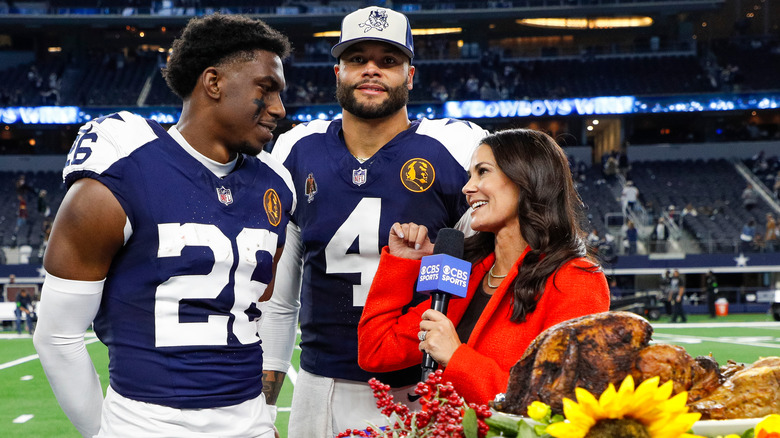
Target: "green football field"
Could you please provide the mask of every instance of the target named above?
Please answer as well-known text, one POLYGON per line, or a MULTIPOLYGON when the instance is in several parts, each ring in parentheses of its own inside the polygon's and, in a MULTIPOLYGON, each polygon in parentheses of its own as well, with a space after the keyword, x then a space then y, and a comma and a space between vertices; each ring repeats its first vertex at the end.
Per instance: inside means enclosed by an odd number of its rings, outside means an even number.
MULTIPOLYGON (((7 331, 0 333, 0 436, 7 438, 79 438, 78 434, 59 408, 43 372, 29 336, 7 331)), ((681 345, 693 356, 712 354, 719 363, 723 364, 729 359, 739 362, 751 363, 763 356, 780 356, 780 323, 774 322, 771 316, 762 314, 736 314, 711 320, 705 316, 690 315, 688 324, 669 324, 664 322, 668 317, 654 323, 654 342, 681 345)), ((290 372, 280 395, 277 425, 282 438, 287 436, 287 423, 295 374, 290 372)), ((105 388, 108 382, 106 348, 92 336, 87 338, 88 348, 105 388)), ((296 347, 293 360, 296 371, 299 351, 296 347)))

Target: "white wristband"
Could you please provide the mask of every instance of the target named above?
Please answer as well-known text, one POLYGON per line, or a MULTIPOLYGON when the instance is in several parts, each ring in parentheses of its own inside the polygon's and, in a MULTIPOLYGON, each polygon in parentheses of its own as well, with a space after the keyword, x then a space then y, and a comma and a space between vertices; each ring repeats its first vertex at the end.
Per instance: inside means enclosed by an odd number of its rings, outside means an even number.
POLYGON ((272 405, 268 404, 266 405, 271 415, 272 420, 274 423, 276 422, 277 414, 278 409, 276 405, 272 405))

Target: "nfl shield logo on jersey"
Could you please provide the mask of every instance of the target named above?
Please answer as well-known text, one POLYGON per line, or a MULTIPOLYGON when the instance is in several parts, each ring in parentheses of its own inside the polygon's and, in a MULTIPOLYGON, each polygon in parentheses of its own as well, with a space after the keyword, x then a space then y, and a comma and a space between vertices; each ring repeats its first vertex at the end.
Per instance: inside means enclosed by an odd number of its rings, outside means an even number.
POLYGON ((218 200, 225 205, 229 205, 233 202, 233 198, 230 189, 228 189, 223 186, 222 187, 216 188, 216 189, 218 196, 218 200))
POLYGON ((353 170, 352 179, 353 184, 359 186, 365 183, 367 178, 367 169, 357 168, 359 169, 353 170))

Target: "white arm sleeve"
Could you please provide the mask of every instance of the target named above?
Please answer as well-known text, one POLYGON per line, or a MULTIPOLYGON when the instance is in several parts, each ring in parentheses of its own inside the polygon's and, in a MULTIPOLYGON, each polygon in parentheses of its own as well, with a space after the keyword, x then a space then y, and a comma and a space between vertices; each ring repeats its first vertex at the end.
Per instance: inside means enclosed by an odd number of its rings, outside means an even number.
POLYGON ((263 370, 276 371, 287 373, 290 366, 292 353, 296 339, 298 312, 300 308, 300 295, 303 245, 301 240, 300 229, 290 221, 287 230, 285 246, 277 268, 273 294, 270 300, 262 305, 261 309, 263 314, 258 327, 258 332, 262 340, 263 352, 263 370))
POLYGON ((92 437, 98 433, 100 428, 103 393, 98 376, 85 345, 84 336, 96 316, 101 300, 104 281, 78 281, 62 279, 48 274, 42 287, 38 323, 33 340, 43 368, 58 402, 69 419, 84 437, 92 437))

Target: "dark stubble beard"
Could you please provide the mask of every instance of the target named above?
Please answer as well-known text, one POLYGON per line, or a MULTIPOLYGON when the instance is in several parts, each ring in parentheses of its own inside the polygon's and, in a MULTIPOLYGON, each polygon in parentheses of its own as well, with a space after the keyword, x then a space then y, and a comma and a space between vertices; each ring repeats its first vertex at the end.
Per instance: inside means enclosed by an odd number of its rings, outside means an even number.
POLYGON ((396 113, 404 107, 408 103, 409 91, 405 83, 393 88, 387 88, 387 98, 382 104, 367 104, 359 103, 355 96, 356 87, 362 84, 357 84, 353 86, 347 85, 340 81, 337 83, 336 97, 341 107, 346 111, 362 119, 375 119, 384 118, 396 113))

